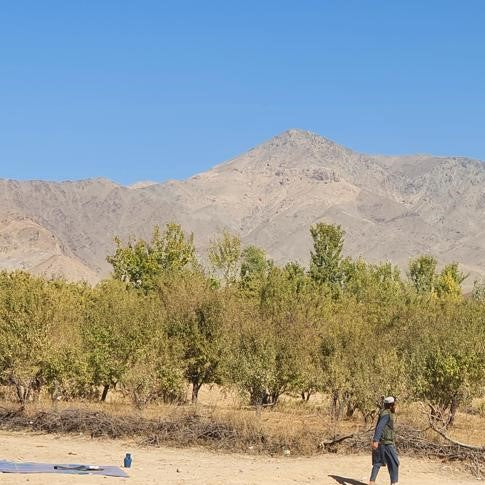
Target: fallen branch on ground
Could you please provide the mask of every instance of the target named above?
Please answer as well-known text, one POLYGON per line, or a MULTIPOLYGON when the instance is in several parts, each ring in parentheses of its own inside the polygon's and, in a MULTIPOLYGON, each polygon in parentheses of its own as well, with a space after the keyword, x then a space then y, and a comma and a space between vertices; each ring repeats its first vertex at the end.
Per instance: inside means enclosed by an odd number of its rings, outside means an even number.
POLYGON ((459 441, 454 440, 448 436, 445 432, 436 428, 434 424, 430 421, 430 428, 438 434, 443 438, 449 442, 455 445, 466 449, 485 453, 485 447, 483 447, 475 446, 459 442, 459 441))
POLYGON ((367 430, 355 432, 350 434, 338 437, 334 437, 332 440, 326 441, 322 441, 319 445, 320 448, 326 448, 341 443, 346 440, 352 438, 368 433, 371 431, 373 431, 374 427, 372 427, 368 429, 367 430))
MULTIPOLYGON (((150 419, 139 416, 127 415, 120 416, 80 409, 67 409, 60 411, 43 411, 30 413, 21 409, 10 409, 0 406, 0 430, 30 430, 51 433, 80 433, 93 438, 101 437, 114 438, 136 438, 142 445, 203 446, 219 450, 271 454, 278 454, 287 449, 296 455, 308 455, 324 451, 336 451, 339 446, 350 452, 368 453, 373 428, 355 432, 323 441, 320 432, 311 430, 301 430, 293 434, 264 429, 255 421, 245 421, 239 422, 226 417, 192 410, 177 412, 162 419, 150 419)), ((477 477, 481 477, 485 472, 485 450, 456 442, 452 440, 434 440, 427 438, 423 431, 402 425, 398 427, 397 446, 401 454, 423 457, 437 458, 447 462, 457 462, 468 469, 477 477)))

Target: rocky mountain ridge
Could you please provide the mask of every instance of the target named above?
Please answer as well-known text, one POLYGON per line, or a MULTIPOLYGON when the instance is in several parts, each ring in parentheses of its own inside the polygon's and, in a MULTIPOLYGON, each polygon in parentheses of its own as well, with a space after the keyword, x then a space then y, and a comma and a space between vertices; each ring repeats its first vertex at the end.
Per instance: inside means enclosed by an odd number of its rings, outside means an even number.
POLYGON ((0 180, 0 266, 4 268, 21 268, 43 274, 61 274, 70 279, 84 279, 93 282, 109 273, 106 255, 113 251, 114 235, 148 237, 154 225, 175 220, 194 233, 198 249, 203 253, 213 236, 224 229, 239 233, 244 242, 260 245, 279 263, 293 258, 307 264, 310 246, 309 227, 318 220, 340 223, 346 231, 346 253, 355 257, 362 256, 372 261, 389 260, 405 268, 410 257, 425 253, 432 253, 442 262, 459 261, 465 271, 472 273, 468 281, 485 275, 485 163, 462 157, 436 157, 431 155, 391 156, 360 154, 313 133, 300 130, 289 130, 229 161, 183 181, 145 182, 126 187, 105 179, 57 182, 0 180))

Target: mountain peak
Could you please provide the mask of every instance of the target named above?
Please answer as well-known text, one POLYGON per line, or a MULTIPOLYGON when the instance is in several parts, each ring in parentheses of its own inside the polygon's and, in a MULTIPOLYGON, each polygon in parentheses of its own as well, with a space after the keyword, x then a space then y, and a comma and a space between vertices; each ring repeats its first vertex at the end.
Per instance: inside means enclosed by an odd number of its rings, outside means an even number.
POLYGON ((350 150, 338 144, 332 140, 307 130, 298 129, 292 128, 277 135, 262 145, 263 146, 267 146, 272 148, 281 147, 315 148, 320 150, 343 151, 350 152, 350 150))
POLYGON ((246 153, 230 161, 229 167, 239 166, 248 166, 248 163, 260 167, 263 162, 269 166, 302 168, 304 166, 326 166, 331 169, 339 166, 354 153, 350 150, 340 145, 331 140, 310 131, 298 129, 289 129, 262 143, 246 153))
POLYGON ((297 128, 291 128, 276 136, 283 136, 299 138, 306 138, 317 135, 318 136, 317 134, 308 130, 301 129, 297 128))
POLYGON ((308 130, 299 129, 295 128, 291 128, 275 136, 273 139, 284 139, 298 141, 305 141, 309 142, 317 140, 324 140, 330 143, 336 143, 331 140, 316 133, 308 130))

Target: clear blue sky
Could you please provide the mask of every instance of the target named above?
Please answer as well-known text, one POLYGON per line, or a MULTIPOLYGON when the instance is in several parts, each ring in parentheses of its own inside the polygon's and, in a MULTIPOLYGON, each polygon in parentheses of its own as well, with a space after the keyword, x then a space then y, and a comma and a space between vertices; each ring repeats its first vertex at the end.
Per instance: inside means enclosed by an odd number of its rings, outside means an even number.
POLYGON ((481 0, 258 0, 153 1, 141 0, 31 1, 5 0, 0 8, 0 177, 61 180, 104 176, 123 183, 149 179, 162 180, 188 177, 236 155, 290 127, 309 129, 359 151, 386 153, 420 152, 463 155, 485 160, 485 2, 481 0))

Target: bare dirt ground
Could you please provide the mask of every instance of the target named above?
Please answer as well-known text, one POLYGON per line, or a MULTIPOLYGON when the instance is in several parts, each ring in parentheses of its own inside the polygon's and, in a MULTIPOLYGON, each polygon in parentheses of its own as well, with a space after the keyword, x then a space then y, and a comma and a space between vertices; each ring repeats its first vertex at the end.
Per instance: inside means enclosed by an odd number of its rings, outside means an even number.
MULTIPOLYGON (((208 484, 212 485, 233 484, 285 484, 358 485, 367 483, 370 456, 328 454, 309 458, 272 457, 217 453, 199 449, 152 448, 140 447, 131 442, 104 440, 93 440, 80 436, 61 436, 25 433, 0 432, 0 459, 56 463, 75 463, 105 465, 121 465, 125 452, 133 452, 133 467, 128 470, 130 478, 126 479, 107 477, 42 474, 30 475, 0 475, 0 484, 53 484, 114 484, 119 483, 134 484, 208 484)), ((466 476, 449 466, 434 462, 402 457, 400 484, 427 485, 469 485, 477 483, 476 479, 466 476)), ((382 468, 378 482, 382 484, 388 483, 387 471, 382 468)))

